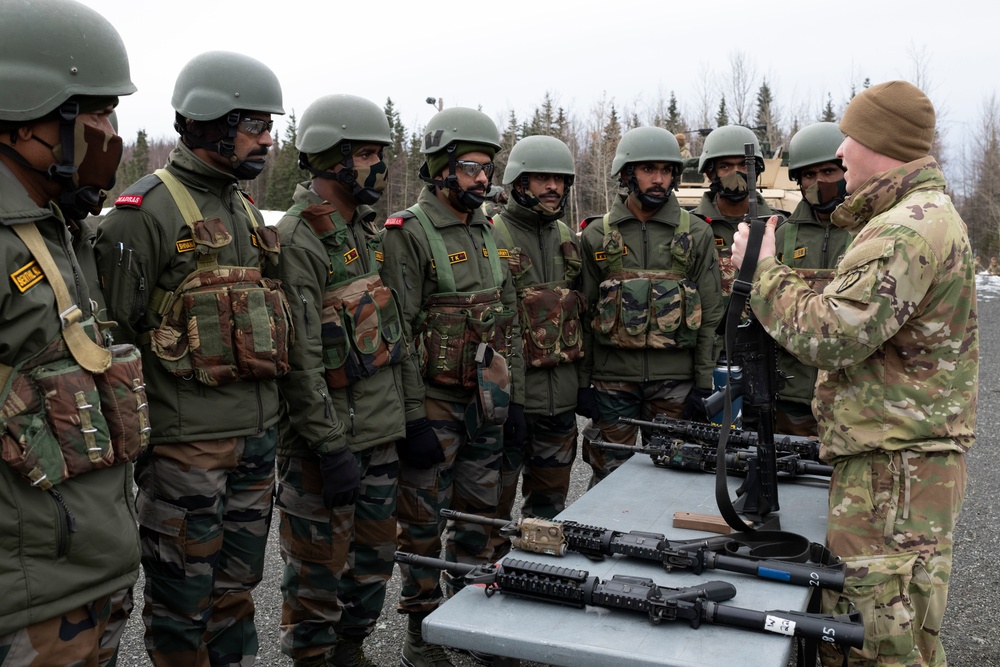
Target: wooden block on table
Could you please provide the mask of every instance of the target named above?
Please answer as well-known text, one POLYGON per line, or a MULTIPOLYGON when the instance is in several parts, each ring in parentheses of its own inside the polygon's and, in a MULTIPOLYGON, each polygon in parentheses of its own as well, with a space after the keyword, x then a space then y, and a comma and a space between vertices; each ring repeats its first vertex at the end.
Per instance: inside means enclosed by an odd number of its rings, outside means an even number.
MULTIPOLYGON (((729 534, 733 531, 722 516, 687 512, 676 512, 673 516, 673 527, 690 529, 721 534, 729 534)), ((748 526, 752 525, 751 521, 746 521, 748 526)))

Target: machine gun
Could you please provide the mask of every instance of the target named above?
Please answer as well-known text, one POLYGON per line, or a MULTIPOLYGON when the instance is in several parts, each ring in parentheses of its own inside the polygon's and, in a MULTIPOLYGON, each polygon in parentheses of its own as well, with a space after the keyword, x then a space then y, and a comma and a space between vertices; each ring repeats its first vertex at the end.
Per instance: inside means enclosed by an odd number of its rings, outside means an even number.
MULTIPOLYGON (((509 539, 515 548, 536 553, 560 556, 571 550, 596 560, 614 554, 661 563, 666 570, 688 570, 695 574, 712 569, 735 572, 781 583, 843 591, 845 573, 842 568, 770 559, 765 559, 716 553, 713 549, 725 549, 727 544, 735 544, 733 536, 723 536, 708 540, 670 541, 662 534, 634 531, 624 532, 567 521, 555 521, 538 518, 526 518, 516 522, 442 509, 440 515, 445 518, 497 527, 500 535, 509 539)), ((803 538, 802 552, 809 552, 808 541, 803 538)))
POLYGON ((603 581, 585 571, 508 558, 498 564, 468 565, 396 551, 396 562, 446 571, 453 576, 462 578, 466 585, 483 585, 488 598, 498 591, 508 595, 579 608, 590 606, 645 612, 654 625, 664 621, 685 620, 694 628, 710 623, 768 633, 774 633, 860 648, 865 640, 860 614, 836 616, 790 611, 760 611, 719 604, 736 596, 736 588, 727 582, 710 581, 700 586, 685 588, 661 587, 648 578, 622 575, 603 581))
MULTIPOLYGON (((701 443, 694 443, 658 436, 653 438, 649 445, 627 445, 590 438, 590 444, 596 448, 645 454, 649 455, 656 466, 666 468, 701 471, 715 473, 718 460, 716 449, 701 443)), ((779 454, 775 461, 777 472, 784 474, 784 478, 791 478, 803 475, 814 475, 828 478, 832 476, 832 467, 810 460, 803 459, 799 454, 779 454)), ((726 470, 728 474, 747 475, 753 466, 757 455, 755 451, 747 449, 727 449, 725 454, 726 470)))

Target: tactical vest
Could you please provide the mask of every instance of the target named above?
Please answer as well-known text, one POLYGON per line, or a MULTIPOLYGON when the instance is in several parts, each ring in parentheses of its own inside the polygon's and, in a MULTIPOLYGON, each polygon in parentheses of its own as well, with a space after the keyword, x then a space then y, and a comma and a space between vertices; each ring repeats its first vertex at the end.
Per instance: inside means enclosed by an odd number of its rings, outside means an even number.
POLYGON ((690 214, 681 208, 679 225, 672 239, 670 248, 671 268, 667 270, 624 270, 622 257, 626 250, 617 224, 610 223, 608 213, 603 218, 604 232, 603 249, 608 269, 600 286, 600 293, 593 319, 594 336, 601 344, 624 349, 687 349, 695 346, 702 319, 700 297, 697 284, 686 276, 691 258, 690 214))
MULTIPOLYGON (((172 291, 157 287, 151 295, 148 308, 162 317, 160 325, 139 339, 148 344, 166 369, 180 378, 194 378, 207 386, 218 386, 240 381, 261 381, 274 379, 288 372, 288 349, 292 332, 288 304, 278 282, 262 276, 260 267, 220 266, 216 255, 233 240, 221 219, 205 219, 187 189, 168 171, 160 169, 154 172, 167 188, 190 230, 197 255, 197 268, 172 291)), ((241 194, 240 198, 253 225, 253 243, 263 258, 276 263, 280 250, 277 229, 259 226, 248 203, 241 194)))
MULTIPOLYGON (((398 302, 392 290, 383 284, 377 271, 376 252, 370 248, 363 249, 353 248, 344 253, 328 245, 329 269, 322 302, 321 333, 326 382, 331 389, 343 389, 366 377, 372 376, 382 367, 401 363, 405 351, 402 326, 402 315, 398 302), (357 260, 358 252, 369 252, 371 271, 361 276, 350 277, 346 264, 357 260)), ((289 210, 287 214, 300 216, 321 240, 334 233, 336 229, 331 217, 334 210, 330 204, 311 204, 300 203, 289 210)))
POLYGON ((479 387, 476 356, 480 344, 485 344, 507 359, 512 348, 512 333, 515 314, 501 302, 503 273, 498 250, 489 228, 480 225, 485 252, 489 261, 494 284, 494 288, 470 292, 457 292, 455 278, 447 248, 440 233, 418 204, 408 209, 417 219, 425 232, 432 253, 439 291, 426 300, 418 317, 415 333, 423 375, 431 384, 473 390, 479 387))
POLYGON ((793 267, 793 263, 795 259, 798 224, 789 224, 786 228, 781 261, 791 268, 816 292, 821 294, 832 281, 836 272, 834 268, 824 269, 814 269, 793 267))
POLYGON ((147 402, 139 352, 133 345, 102 347, 94 318, 84 318, 81 309, 75 304, 53 259, 33 222, 13 227, 30 251, 52 287, 63 326, 61 335, 30 358, 13 367, 0 364, 0 436, 3 460, 36 487, 46 490, 72 477, 135 459, 148 443, 150 434, 147 402))
POLYGON ((527 273, 531 266, 531 259, 515 246, 509 229, 501 216, 493 216, 494 225, 511 247, 508 262, 515 283, 521 327, 522 347, 526 365, 533 368, 551 368, 563 363, 572 363, 583 357, 581 318, 586 306, 586 301, 582 293, 569 287, 580 273, 582 262, 578 248, 571 240, 571 231, 562 221, 556 221, 560 235, 560 254, 552 259, 556 272, 564 275, 564 280, 525 286, 527 273))

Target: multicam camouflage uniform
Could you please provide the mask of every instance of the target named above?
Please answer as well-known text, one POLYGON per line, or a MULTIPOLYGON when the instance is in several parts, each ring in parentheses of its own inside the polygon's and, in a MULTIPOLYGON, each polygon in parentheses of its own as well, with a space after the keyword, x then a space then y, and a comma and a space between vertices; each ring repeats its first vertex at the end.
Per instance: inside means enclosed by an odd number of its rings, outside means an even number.
MULTIPOLYGON (((634 218, 625 203, 625 195, 614 202, 606 220, 597 219, 587 226, 581 238, 583 261, 583 289, 589 307, 584 322, 585 357, 580 370, 580 386, 595 386, 601 419, 596 425, 605 441, 634 445, 638 428, 617 422, 619 417, 651 419, 658 413, 682 418, 686 399, 692 386, 710 390, 713 381, 715 328, 723 314, 718 268, 710 227, 698 217, 681 210, 673 193, 645 224, 634 218), (622 269, 611 266, 620 260, 622 269)), ((591 448, 585 443, 584 456, 594 470, 594 482, 601 480, 628 459, 629 454, 591 448)))
MULTIPOLYGON (((423 223, 410 210, 391 216, 385 225, 382 279, 401 296, 405 337, 415 343, 415 359, 425 384, 419 392, 420 412, 407 413, 407 421, 426 416, 433 426, 445 455, 445 462, 425 470, 400 462, 398 509, 400 550, 438 558, 444 521, 439 517, 439 509, 450 508, 493 518, 496 514, 500 490, 502 425, 477 423, 475 391, 465 383, 476 347, 471 336, 491 335, 490 343, 508 358, 512 376, 511 403, 524 403, 524 368, 519 349, 512 343, 521 339, 515 315, 516 294, 505 260, 492 256, 485 234, 490 234, 491 243, 496 246, 491 225, 479 208, 471 213, 468 225, 461 221, 436 197, 432 187, 426 187, 418 197, 418 205, 442 240, 448 257, 438 259, 423 223), (467 296, 451 298, 443 304, 437 261, 448 261, 455 281, 454 293, 485 293, 491 303, 489 317, 471 316, 478 306, 467 296), (428 306, 436 301, 436 315, 428 306), (487 327, 483 319, 497 323, 487 327)), ((434 610, 442 598, 439 570, 401 566, 402 585, 399 609, 408 614, 424 614, 434 610)), ((450 523, 445 532, 445 559, 479 565, 491 557, 487 527, 478 524, 450 523)), ((455 586, 446 576, 446 585, 455 586)))
MULTIPOLYGON (((525 361, 525 409, 528 431, 523 447, 504 447, 500 517, 509 518, 515 501, 518 479, 524 471, 522 515, 552 518, 565 508, 572 465, 576 457, 577 430, 575 410, 578 385, 576 362, 582 358, 582 332, 580 319, 585 306, 582 294, 576 289, 582 264, 577 239, 562 221, 542 222, 538 213, 512 200, 500 215, 493 218, 495 227, 510 250, 509 265, 518 294, 519 321, 522 333, 522 350, 525 361)), ((497 557, 509 549, 509 541, 494 532, 490 539, 497 557)))
POLYGON ((263 218, 241 193, 235 177, 210 167, 181 143, 172 152, 165 168, 192 198, 210 232, 204 241, 196 241, 167 185, 153 175, 140 180, 122 195, 100 225, 96 250, 110 315, 123 338, 141 345, 149 392, 152 426, 151 453, 136 464, 137 502, 146 582, 144 611, 147 649, 155 664, 194 666, 251 662, 258 648, 251 591, 261 581, 272 508, 279 399, 274 375, 279 373, 280 347, 288 345, 271 312, 261 306, 268 297, 278 295, 266 279, 256 281, 254 308, 245 310, 234 300, 231 315, 218 306, 197 313, 197 335, 188 338, 187 344, 207 356, 201 362, 214 373, 233 357, 255 353, 266 377, 270 361, 271 379, 254 379, 208 384, 203 372, 186 374, 151 348, 158 339, 149 332, 182 331, 171 296, 210 254, 222 267, 242 267, 241 272, 257 273, 273 240, 261 234, 263 218))
MULTIPOLYGON (((820 221, 808 201, 802 200, 787 221, 776 229, 776 245, 779 261, 795 269, 815 291, 821 292, 833 276, 833 269, 850 240, 850 234, 829 221, 820 221)), ((817 436, 817 425, 811 406, 818 370, 814 367, 803 363, 779 346, 777 352, 778 367, 788 378, 778 397, 775 413, 775 431, 784 434, 807 436, 817 436)))
POLYGON ((398 465, 395 441, 405 436, 402 369, 407 358, 396 298, 380 282, 377 271, 382 254, 365 231, 375 219, 375 209, 360 205, 348 223, 306 183, 295 188, 294 205, 278 225, 282 240, 281 257, 275 271, 289 297, 297 339, 290 353, 291 372, 278 381, 287 406, 277 458, 278 482, 275 504, 279 508, 281 547, 285 568, 282 585, 282 651, 298 661, 324 654, 341 638, 360 643, 373 629, 384 603, 385 585, 392 573, 396 536, 396 504, 398 465), (347 446, 356 454, 361 470, 361 488, 356 504, 325 509, 323 502, 323 482, 317 453, 347 446))
MULTIPOLYGON (((974 267, 966 227, 946 194, 943 175, 932 157, 926 157, 873 177, 833 213, 834 223, 856 234, 822 295, 816 293, 791 269, 768 257, 759 263, 754 280, 752 308, 773 338, 803 361, 821 369, 813 406, 819 422, 823 457, 835 466, 830 490, 828 547, 846 562, 848 578, 844 593, 824 592, 824 611, 844 612, 850 602, 865 615, 866 639, 864 650, 851 652, 851 665, 946 665, 940 634, 951 568, 953 529, 960 511, 966 482, 965 452, 973 445, 978 383, 978 339, 974 267)), ((838 656, 825 653, 824 665, 840 664, 838 656)))

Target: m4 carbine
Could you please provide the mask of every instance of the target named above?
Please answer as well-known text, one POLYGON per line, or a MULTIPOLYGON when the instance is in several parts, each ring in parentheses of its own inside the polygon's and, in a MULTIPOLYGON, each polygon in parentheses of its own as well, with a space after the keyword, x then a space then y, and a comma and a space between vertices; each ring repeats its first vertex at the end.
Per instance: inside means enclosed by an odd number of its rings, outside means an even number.
POLYGON ((671 541, 661 534, 634 531, 624 532, 567 521, 555 521, 537 518, 527 518, 514 522, 443 509, 439 512, 444 518, 498 527, 500 535, 509 539, 515 548, 536 553, 559 556, 571 551, 596 559, 616 554, 639 559, 660 562, 667 571, 677 569, 688 570, 696 574, 713 569, 735 572, 782 583, 842 591, 844 584, 844 568, 716 553, 713 549, 723 547, 735 539, 729 535, 708 540, 671 541))
POLYGON ((619 575, 603 581, 585 571, 508 558, 498 564, 468 565, 396 551, 395 561, 420 567, 444 570, 454 576, 463 578, 466 585, 483 585, 488 598, 498 591, 508 595, 581 608, 589 606, 644 612, 651 622, 685 620, 695 629, 704 622, 768 633, 774 633, 860 648, 864 640, 864 630, 860 614, 837 616, 791 611, 760 611, 718 604, 735 596, 736 588, 727 582, 711 581, 699 586, 684 588, 661 587, 649 578, 619 575))

